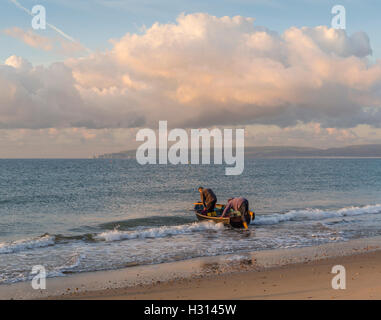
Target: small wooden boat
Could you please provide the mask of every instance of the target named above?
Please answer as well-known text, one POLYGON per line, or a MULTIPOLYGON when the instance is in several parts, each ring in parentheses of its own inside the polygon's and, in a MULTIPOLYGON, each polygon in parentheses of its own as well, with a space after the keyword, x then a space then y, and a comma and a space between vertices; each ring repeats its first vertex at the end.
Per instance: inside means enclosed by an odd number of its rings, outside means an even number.
MULTIPOLYGON (((212 221, 216 223, 222 223, 225 225, 229 225, 234 228, 244 228, 241 216, 234 213, 231 214, 230 217, 221 217, 225 207, 225 205, 220 204, 216 204, 214 212, 210 213, 206 215, 201 213, 204 207, 203 208, 203 203, 199 202, 194 204, 194 208, 196 216, 200 221, 212 221)), ((249 211, 250 222, 248 220, 248 224, 255 219, 255 212, 249 211)))

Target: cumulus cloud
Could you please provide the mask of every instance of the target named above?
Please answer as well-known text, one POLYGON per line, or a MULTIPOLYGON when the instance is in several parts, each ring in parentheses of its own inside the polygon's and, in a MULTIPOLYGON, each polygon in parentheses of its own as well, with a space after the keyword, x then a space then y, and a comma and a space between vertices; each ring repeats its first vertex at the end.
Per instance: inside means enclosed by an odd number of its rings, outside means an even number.
POLYGON ((32 69, 32 64, 28 61, 20 57, 14 55, 9 57, 8 57, 6 61, 5 60, 5 65, 10 66, 18 70, 22 71, 26 71, 32 69))
POLYGON ((367 34, 360 32, 349 35, 344 30, 335 30, 324 26, 297 28, 293 27, 280 34, 263 27, 256 26, 252 18, 236 17, 216 17, 206 14, 179 15, 176 23, 154 24, 142 34, 127 34, 120 39, 112 40, 113 49, 103 52, 95 53, 83 58, 69 60, 46 67, 22 68, 10 64, 0 66, 0 128, 35 128, 66 127, 109 128, 149 126, 156 127, 158 120, 168 120, 171 127, 209 127, 215 125, 269 124, 284 127, 294 126, 300 123, 317 123, 326 128, 351 128, 359 124, 380 125, 381 115, 379 110, 381 99, 381 62, 370 64, 368 57, 372 52, 367 34))

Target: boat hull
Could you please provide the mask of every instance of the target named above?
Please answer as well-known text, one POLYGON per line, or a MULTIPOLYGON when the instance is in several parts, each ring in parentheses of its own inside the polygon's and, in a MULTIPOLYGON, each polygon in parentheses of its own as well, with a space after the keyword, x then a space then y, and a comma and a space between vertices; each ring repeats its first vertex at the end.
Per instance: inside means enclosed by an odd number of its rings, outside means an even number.
POLYGON ((212 221, 216 223, 223 223, 225 225, 230 225, 230 218, 212 217, 207 216, 196 212, 196 217, 201 221, 212 221))
MULTIPOLYGON (((241 217, 221 217, 223 211, 225 207, 224 205, 220 204, 216 204, 216 216, 209 216, 202 214, 201 213, 203 207, 202 203, 194 203, 195 207, 196 208, 194 208, 197 219, 201 221, 211 221, 217 223, 221 223, 225 225, 229 225, 234 228, 244 228, 241 217)), ((250 216, 250 221, 248 221, 249 224, 251 220, 254 220, 255 216, 254 212, 249 211, 250 213, 249 218, 250 216)))

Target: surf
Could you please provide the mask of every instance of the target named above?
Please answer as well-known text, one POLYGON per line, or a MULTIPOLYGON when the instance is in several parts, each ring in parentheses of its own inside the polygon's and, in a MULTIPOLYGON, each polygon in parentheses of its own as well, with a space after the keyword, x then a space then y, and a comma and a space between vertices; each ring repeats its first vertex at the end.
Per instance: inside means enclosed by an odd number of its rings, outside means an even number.
POLYGON ((291 210, 285 213, 280 213, 261 215, 257 215, 256 220, 252 223, 255 225, 271 225, 291 221, 312 221, 310 220, 322 221, 326 219, 338 217, 354 216, 368 214, 377 214, 381 213, 381 204, 374 204, 376 205, 356 206, 345 207, 337 210, 309 209, 309 208, 301 210, 291 210))

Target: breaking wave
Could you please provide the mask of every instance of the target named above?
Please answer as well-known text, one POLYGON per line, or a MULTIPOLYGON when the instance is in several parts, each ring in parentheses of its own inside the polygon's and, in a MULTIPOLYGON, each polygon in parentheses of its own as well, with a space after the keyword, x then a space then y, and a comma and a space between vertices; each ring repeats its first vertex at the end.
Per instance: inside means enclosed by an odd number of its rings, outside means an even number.
MULTIPOLYGON (((205 222, 197 222, 177 225, 144 227, 139 227, 128 230, 120 230, 117 228, 96 234, 85 234, 74 236, 52 235, 46 234, 36 238, 19 240, 5 243, 0 243, 0 254, 9 254, 29 250, 52 246, 58 243, 63 243, 74 241, 92 242, 103 241, 109 242, 133 239, 160 238, 188 234, 195 232, 224 230, 223 224, 217 224, 207 221, 205 222)), ((381 213, 381 204, 376 204, 359 207, 352 206, 334 210, 311 209, 293 210, 283 213, 257 215, 252 225, 273 225, 290 221, 321 221, 332 218, 363 215, 366 214, 376 214, 381 213)), ((74 266, 82 258, 77 255, 73 264, 74 266)))
POLYGON ((271 225, 289 221, 317 220, 321 220, 338 217, 354 216, 366 214, 376 214, 381 213, 381 204, 374 205, 369 205, 361 207, 356 207, 354 206, 343 208, 336 210, 307 209, 301 210, 292 210, 283 214, 257 215, 253 223, 255 225, 271 225))
POLYGON ((196 222, 191 224, 185 225, 173 226, 167 227, 167 226, 131 231, 122 231, 116 230, 104 232, 98 235, 97 238, 102 239, 106 241, 117 241, 129 239, 146 238, 159 238, 176 235, 183 234, 187 234, 198 231, 213 230, 221 230, 225 227, 221 224, 217 224, 213 222, 206 222, 198 223, 196 222))
POLYGON ((55 237, 53 236, 47 235, 43 235, 43 236, 33 239, 23 239, 8 243, 0 243, 0 254, 5 254, 18 252, 28 250, 26 249, 31 249, 45 247, 56 244, 55 243, 55 237))

